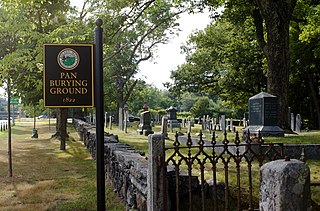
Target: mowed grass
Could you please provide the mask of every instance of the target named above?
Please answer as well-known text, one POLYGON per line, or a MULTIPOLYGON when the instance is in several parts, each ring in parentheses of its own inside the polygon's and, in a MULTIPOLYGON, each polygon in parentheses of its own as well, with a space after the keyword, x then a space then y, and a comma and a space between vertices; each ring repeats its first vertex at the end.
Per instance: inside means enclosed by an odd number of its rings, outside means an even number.
MULTIPOLYGON (((139 135, 136 131, 138 127, 138 123, 134 121, 128 129, 127 133, 118 129, 118 128, 115 124, 110 131, 107 127, 106 132, 112 133, 119 136, 119 140, 128 144, 138 150, 144 151, 147 157, 148 155, 148 137, 143 135, 139 135)), ((271 143, 304 144, 320 144, 320 131, 312 131, 308 132, 303 132, 296 135, 292 135, 284 137, 265 137, 265 143, 271 143)), ((310 179, 312 183, 320 182, 320 161, 316 160, 308 160, 307 163, 310 169, 310 179)), ((258 198, 260 181, 259 170, 259 166, 257 162, 253 162, 252 172, 253 174, 253 192, 256 201, 258 198)), ((248 186, 247 163, 241 163, 241 186, 244 192, 248 191, 248 186)), ((229 182, 232 187, 230 189, 234 189, 237 183, 235 166, 232 161, 229 166, 229 182)), ((166 140, 166 146, 172 146, 175 139, 175 132, 180 131, 186 135, 187 128, 181 128, 181 130, 175 127, 173 132, 168 131, 169 140, 166 140)), ((320 205, 320 187, 311 186, 312 199, 320 205)), ((217 177, 219 181, 224 181, 224 169, 223 165, 220 161, 217 166, 217 170, 218 174, 217 177)), ((205 170, 205 178, 209 179, 213 178, 210 164, 205 170)), ((191 133, 192 137, 196 137, 195 134, 200 132, 201 128, 201 125, 196 124, 191 133)), ((216 131, 216 140, 223 140, 224 134, 220 131, 216 131)), ((193 165, 193 175, 200 175, 199 166, 193 165)), ((233 133, 229 133, 227 138, 230 142, 234 142, 235 134, 233 133)), ((151 129, 156 133, 160 133, 161 126, 157 125, 151 129)), ((206 131, 202 131, 206 138, 207 139, 211 139, 211 135, 206 131)), ((237 127, 240 138, 242 134, 242 127, 237 127)), ((181 166, 181 169, 188 171, 186 166, 181 166)), ((180 150, 186 155, 187 155, 187 150, 180 150)), ((168 154, 172 153, 174 150, 170 150, 168 154)), ((193 149, 193 154, 197 154, 196 153, 193 149)))
MULTIPOLYGON (((47 120, 42 120, 36 124, 38 131, 39 139, 31 139, 33 124, 32 122, 22 122, 17 121, 15 126, 12 129, 12 151, 13 177, 8 177, 8 154, 7 131, 0 133, 0 211, 24 210, 28 211, 33 210, 66 210, 75 211, 96 210, 96 164, 84 147, 77 134, 72 127, 68 127, 69 134, 70 138, 67 143, 65 152, 60 150, 60 141, 50 138, 54 133, 55 126, 51 121, 51 131, 49 127, 47 120)), ((108 210, 118 211, 125 210, 125 206, 112 190, 107 183, 106 192, 106 206, 108 210)))

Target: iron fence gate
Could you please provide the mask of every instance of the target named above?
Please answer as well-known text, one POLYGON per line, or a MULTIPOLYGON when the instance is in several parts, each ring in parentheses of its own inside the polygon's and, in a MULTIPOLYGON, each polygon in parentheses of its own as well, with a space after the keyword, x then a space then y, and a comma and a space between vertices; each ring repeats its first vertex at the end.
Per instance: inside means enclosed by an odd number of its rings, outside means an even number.
POLYGON ((283 143, 265 144, 260 134, 252 140, 249 133, 242 138, 246 141, 240 141, 239 133, 237 131, 235 139, 232 143, 227 138, 226 132, 222 141, 217 141, 214 132, 210 141, 204 139, 203 134, 200 132, 199 138, 192 138, 189 133, 184 140, 176 134, 173 145, 165 147, 165 172, 168 174, 162 178, 169 181, 163 181, 163 184, 167 184, 166 190, 169 196, 166 201, 166 207, 170 210, 200 210, 204 211, 211 210, 215 211, 222 210, 254 210, 258 208, 257 193, 260 183, 260 175, 259 170, 263 163, 277 159, 284 158, 283 143))

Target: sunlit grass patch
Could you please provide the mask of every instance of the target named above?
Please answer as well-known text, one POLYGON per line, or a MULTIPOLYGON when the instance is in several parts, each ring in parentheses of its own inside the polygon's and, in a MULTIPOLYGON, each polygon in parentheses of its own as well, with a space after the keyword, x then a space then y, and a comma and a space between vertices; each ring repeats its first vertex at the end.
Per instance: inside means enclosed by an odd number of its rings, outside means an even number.
MULTIPOLYGON (((60 150, 60 141, 50 138, 54 132, 53 124, 50 130, 46 121, 42 120, 41 122, 37 122, 37 128, 39 135, 39 139, 31 139, 33 124, 32 122, 16 122, 16 124, 12 129, 13 178, 7 177, 7 165, 8 160, 7 153, 7 131, 0 133, 0 164, 3 168, 0 168, 0 210, 59 210, 63 211, 68 210, 96 210, 96 166, 95 162, 85 148, 77 134, 71 126, 68 128, 70 139, 67 143, 65 152, 60 150)), ((116 210, 125 210, 125 206, 107 184, 106 190, 108 194, 107 201, 107 207, 116 210)))

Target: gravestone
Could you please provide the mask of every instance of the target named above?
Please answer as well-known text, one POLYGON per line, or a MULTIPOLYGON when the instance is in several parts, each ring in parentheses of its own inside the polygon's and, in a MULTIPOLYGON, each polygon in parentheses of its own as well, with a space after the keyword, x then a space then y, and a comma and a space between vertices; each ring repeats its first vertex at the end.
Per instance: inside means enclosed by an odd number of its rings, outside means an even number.
POLYGON ((242 123, 243 121, 243 126, 244 128, 247 127, 246 120, 246 118, 243 118, 242 123))
POLYGON ((111 131, 112 127, 112 116, 110 114, 109 119, 109 128, 111 131))
POLYGON ((182 119, 182 127, 185 127, 185 119, 182 119))
POLYGON ((168 120, 168 126, 172 127, 173 128, 180 128, 181 126, 181 125, 177 119, 176 112, 177 114, 177 110, 176 108, 171 106, 171 108, 170 106, 167 110, 166 108, 168 120))
POLYGON ((297 114, 296 117, 296 123, 295 121, 296 125, 295 130, 297 132, 301 132, 301 118, 300 114, 297 114))
POLYGON ((221 115, 221 121, 220 126, 221 124, 221 129, 224 133, 226 130, 226 120, 225 115, 221 115))
POLYGON ((191 120, 188 121, 187 130, 187 134, 190 134, 191 132, 191 120))
POLYGON ((284 130, 277 126, 278 120, 278 102, 277 97, 264 92, 262 92, 254 96, 249 99, 249 126, 244 129, 245 133, 249 130, 251 135, 257 135, 260 130, 262 136, 277 136, 284 137, 284 130))
POLYGON ((137 131, 141 136, 142 134, 146 136, 150 135, 148 134, 153 134, 154 132, 152 131, 151 122, 151 115, 150 111, 146 111, 142 112, 140 116, 140 120, 139 129, 137 131))
POLYGON ((127 129, 129 125, 129 116, 128 105, 127 107, 126 103, 123 109, 123 129, 125 133, 127 133, 127 129))
POLYGON ((161 133, 162 135, 163 133, 164 138, 166 139, 170 138, 168 136, 167 128, 168 130, 168 121, 167 117, 163 116, 162 118, 161 133))
POLYGON ((123 110, 120 106, 119 111, 119 116, 118 121, 119 119, 119 125, 118 125, 120 130, 123 130, 123 110))

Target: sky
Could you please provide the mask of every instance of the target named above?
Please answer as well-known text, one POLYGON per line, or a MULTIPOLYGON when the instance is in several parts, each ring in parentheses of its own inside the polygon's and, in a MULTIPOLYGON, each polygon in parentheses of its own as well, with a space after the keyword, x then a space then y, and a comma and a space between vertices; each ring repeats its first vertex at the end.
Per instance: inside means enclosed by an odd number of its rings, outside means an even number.
POLYGON ((209 14, 207 11, 206 13, 190 14, 182 14, 178 22, 179 22, 181 31, 178 36, 173 39, 167 44, 162 44, 158 45, 158 50, 156 53, 156 58, 152 61, 142 62, 139 67, 141 70, 137 77, 141 76, 147 83, 155 86, 160 89, 164 89, 163 83, 170 81, 170 75, 171 71, 176 69, 177 66, 183 64, 185 60, 185 55, 181 53, 180 46, 188 40, 188 36, 193 32, 197 30, 201 30, 205 28, 210 22, 209 14))

